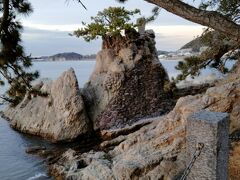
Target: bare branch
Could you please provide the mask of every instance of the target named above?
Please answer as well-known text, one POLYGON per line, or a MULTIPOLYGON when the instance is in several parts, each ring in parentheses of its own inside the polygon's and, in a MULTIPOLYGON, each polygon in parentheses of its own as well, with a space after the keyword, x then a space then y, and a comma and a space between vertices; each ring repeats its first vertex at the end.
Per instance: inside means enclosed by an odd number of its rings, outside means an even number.
POLYGON ((87 10, 86 6, 80 1, 82 0, 77 0, 83 7, 87 10))

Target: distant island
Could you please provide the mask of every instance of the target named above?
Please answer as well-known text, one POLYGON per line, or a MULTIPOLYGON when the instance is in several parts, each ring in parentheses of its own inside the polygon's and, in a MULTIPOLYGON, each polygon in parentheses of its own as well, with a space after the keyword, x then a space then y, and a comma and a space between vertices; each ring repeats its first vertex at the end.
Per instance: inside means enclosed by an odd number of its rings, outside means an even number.
POLYGON ((74 60, 78 61, 85 60, 95 60, 96 56, 96 54, 88 55, 83 55, 73 52, 66 52, 64 53, 60 53, 50 56, 32 57, 33 61, 69 61, 74 60))
MULTIPOLYGON (((199 37, 198 37, 184 45, 179 50, 175 51, 170 51, 158 50, 157 53, 159 59, 162 60, 182 60, 186 57, 198 55, 200 54, 208 48, 206 45, 201 42, 199 37)), ((50 56, 44 56, 31 58, 34 60, 32 61, 69 61, 76 60, 74 61, 91 60, 95 60, 96 58, 96 54, 87 55, 83 55, 78 53, 72 52, 63 52, 65 53, 60 53, 50 56)))

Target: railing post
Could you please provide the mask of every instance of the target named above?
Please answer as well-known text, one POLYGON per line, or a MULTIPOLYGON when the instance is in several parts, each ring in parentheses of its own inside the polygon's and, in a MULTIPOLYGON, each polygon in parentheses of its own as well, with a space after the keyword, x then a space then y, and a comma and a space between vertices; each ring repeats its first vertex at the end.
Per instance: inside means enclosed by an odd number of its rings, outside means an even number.
POLYGON ((187 150, 186 152, 187 158, 187 164, 192 160, 192 156, 196 149, 196 145, 199 143, 203 143, 204 147, 200 155, 196 160, 187 178, 189 180, 228 180, 228 166, 229 144, 229 115, 226 113, 221 113, 204 111, 200 111, 188 117, 186 130, 187 132, 187 142, 186 146, 187 150))

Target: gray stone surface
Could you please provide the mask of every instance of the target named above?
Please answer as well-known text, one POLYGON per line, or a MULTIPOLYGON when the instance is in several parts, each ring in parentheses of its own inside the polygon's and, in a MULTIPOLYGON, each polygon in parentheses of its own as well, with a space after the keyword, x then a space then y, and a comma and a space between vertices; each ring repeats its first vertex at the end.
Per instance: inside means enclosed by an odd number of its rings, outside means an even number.
POLYGON ((188 118, 187 123, 187 145, 186 143, 187 151, 187 165, 189 164, 196 149, 196 145, 203 142, 204 146, 200 155, 194 164, 188 177, 188 180, 215 180, 213 179, 220 180, 226 180, 228 177, 228 165, 229 143, 228 137, 229 131, 229 115, 226 113, 222 113, 203 111, 201 111, 194 114, 188 118))

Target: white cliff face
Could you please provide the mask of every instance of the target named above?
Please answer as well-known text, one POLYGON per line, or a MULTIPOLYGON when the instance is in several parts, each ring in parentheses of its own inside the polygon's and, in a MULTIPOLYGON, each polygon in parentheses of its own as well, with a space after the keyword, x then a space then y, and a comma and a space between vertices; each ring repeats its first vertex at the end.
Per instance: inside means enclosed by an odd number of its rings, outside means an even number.
POLYGON ((22 132, 37 135, 51 139, 53 141, 70 141, 78 137, 78 136, 86 134, 90 130, 89 124, 89 120, 86 114, 85 108, 80 91, 78 85, 77 79, 73 69, 70 69, 62 74, 57 80, 53 81, 43 84, 40 90, 48 93, 48 97, 35 96, 37 97, 27 95, 23 101, 20 104, 13 108, 9 108, 3 113, 10 121, 11 126, 16 129, 22 132))

